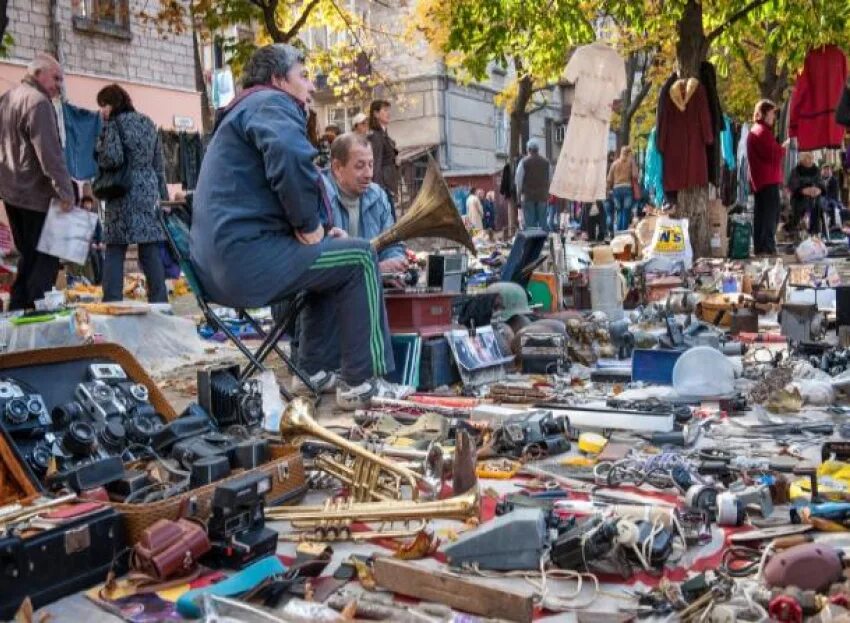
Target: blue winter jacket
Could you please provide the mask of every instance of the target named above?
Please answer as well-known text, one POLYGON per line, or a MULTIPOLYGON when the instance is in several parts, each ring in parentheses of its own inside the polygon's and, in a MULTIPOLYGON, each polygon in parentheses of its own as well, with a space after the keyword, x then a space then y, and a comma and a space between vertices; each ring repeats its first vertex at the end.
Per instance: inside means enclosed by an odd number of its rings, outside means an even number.
POLYGON ((268 304, 282 293, 290 291, 322 251, 323 245, 303 245, 293 236, 296 231, 313 231, 320 225, 320 213, 324 208, 320 173, 313 163, 316 150, 307 139, 305 110, 297 101, 284 92, 270 87, 243 93, 220 118, 204 158, 194 196, 191 235, 191 259, 202 285, 209 297, 217 303, 237 307, 254 307, 268 304))
MULTIPOLYGON (((367 190, 360 198, 359 238, 370 240, 391 227, 394 223, 391 206, 385 190, 375 183, 371 183, 367 190)), ((333 218, 333 225, 349 232, 349 214, 339 200, 339 188, 331 172, 323 170, 322 177, 327 197, 329 201, 333 218)), ((403 257, 405 253, 404 246, 399 243, 388 247, 379 253, 379 261, 397 257, 403 257)))

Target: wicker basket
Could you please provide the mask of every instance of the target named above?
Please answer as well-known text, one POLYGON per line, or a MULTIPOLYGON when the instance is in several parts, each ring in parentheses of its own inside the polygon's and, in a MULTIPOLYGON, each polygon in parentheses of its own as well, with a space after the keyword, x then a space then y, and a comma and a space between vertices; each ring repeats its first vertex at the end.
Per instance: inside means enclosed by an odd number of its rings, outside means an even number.
MULTIPOLYGON (((161 501, 142 504, 111 503, 113 507, 124 516, 129 543, 134 543, 139 540, 144 530, 160 519, 176 520, 181 517, 192 517, 204 520, 209 519, 214 491, 218 486, 244 474, 243 471, 217 482, 186 492, 181 495, 161 501)), ((251 471, 270 475, 272 479, 272 489, 266 496, 266 503, 270 505, 290 504, 301 500, 306 491, 305 473, 301 453, 291 446, 272 445, 271 449, 273 460, 251 471)))
MULTIPOLYGON (((33 366, 84 360, 107 360, 121 365, 127 374, 134 382, 142 384, 148 388, 150 401, 156 410, 168 421, 176 419, 178 415, 153 380, 130 352, 117 344, 106 343, 80 346, 50 348, 16 352, 0 355, 0 371, 12 372, 17 369, 33 366)), ((216 487, 222 483, 247 473, 243 471, 218 482, 186 492, 181 495, 162 501, 143 504, 110 503, 113 507, 125 517, 129 543, 136 542, 146 528, 159 519, 176 519, 182 516, 192 516, 204 519, 209 517, 212 497, 216 487)), ((272 475, 272 488, 266 497, 267 503, 276 505, 298 501, 306 491, 304 466, 300 452, 291 446, 273 443, 270 447, 272 460, 254 471, 272 475)), ((12 454, 2 452, 3 446, 0 442, 0 457, 6 472, 26 486, 28 480, 23 476, 27 470, 14 459, 12 454)), ((30 496, 35 490, 30 484, 20 492, 30 496)), ((0 469, 0 479, 4 475, 0 469)))

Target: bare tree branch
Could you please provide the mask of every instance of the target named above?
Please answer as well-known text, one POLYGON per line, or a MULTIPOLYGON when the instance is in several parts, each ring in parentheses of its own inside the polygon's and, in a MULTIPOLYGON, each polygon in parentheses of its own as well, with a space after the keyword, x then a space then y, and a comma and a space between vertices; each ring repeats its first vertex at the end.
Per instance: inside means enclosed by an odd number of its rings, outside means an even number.
POLYGON ((310 0, 304 7, 300 15, 289 29, 285 32, 285 41, 289 41, 295 37, 306 22, 310 14, 318 4, 320 0, 310 0))
POLYGON ((737 22, 746 17, 747 15, 760 6, 766 4, 769 0, 753 0, 734 13, 723 23, 718 26, 706 35, 706 45, 709 45, 726 30, 737 22))
POLYGON ((286 43, 287 41, 283 32, 278 26, 276 18, 276 11, 279 0, 247 0, 253 5, 257 7, 261 10, 265 27, 273 41, 277 43, 286 43))

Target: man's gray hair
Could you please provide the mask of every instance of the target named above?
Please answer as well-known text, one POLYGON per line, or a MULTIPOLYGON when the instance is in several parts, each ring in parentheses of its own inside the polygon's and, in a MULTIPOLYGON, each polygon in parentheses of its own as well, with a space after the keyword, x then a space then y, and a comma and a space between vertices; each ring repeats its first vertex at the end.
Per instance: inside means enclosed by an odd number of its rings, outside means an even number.
POLYGON ((271 44, 258 49, 252 55, 244 69, 243 81, 243 87, 248 88, 259 85, 266 85, 271 83, 273 78, 286 78, 287 74, 296 64, 305 62, 305 54, 300 50, 289 44, 271 44))
POLYGON ((333 142, 330 149, 330 153, 331 159, 340 162, 344 167, 348 162, 349 156, 351 151, 354 146, 367 147, 371 147, 371 144, 367 136, 354 132, 348 132, 338 136, 333 142))
POLYGON ((53 57, 46 53, 39 53, 27 64, 27 75, 34 77, 35 76, 42 71, 54 68, 60 67, 58 61, 53 57))
POLYGON ((531 153, 538 153, 540 148, 539 144, 537 140, 533 138, 528 140, 527 145, 527 151, 531 153))

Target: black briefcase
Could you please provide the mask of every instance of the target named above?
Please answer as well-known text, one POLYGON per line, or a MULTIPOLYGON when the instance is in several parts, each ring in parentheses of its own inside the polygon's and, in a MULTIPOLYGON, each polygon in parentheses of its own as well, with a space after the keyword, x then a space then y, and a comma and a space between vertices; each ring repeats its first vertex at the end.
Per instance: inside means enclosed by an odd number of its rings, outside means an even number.
POLYGON ((127 571, 127 549, 122 516, 109 506, 88 514, 68 520, 56 527, 25 538, 14 536, 0 537, 0 620, 11 619, 25 598, 29 596, 35 609, 71 594, 91 587, 105 580, 110 569, 114 567, 117 575, 127 571))

